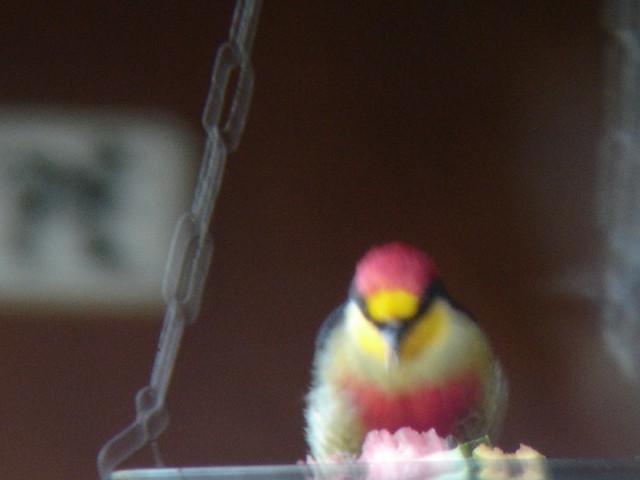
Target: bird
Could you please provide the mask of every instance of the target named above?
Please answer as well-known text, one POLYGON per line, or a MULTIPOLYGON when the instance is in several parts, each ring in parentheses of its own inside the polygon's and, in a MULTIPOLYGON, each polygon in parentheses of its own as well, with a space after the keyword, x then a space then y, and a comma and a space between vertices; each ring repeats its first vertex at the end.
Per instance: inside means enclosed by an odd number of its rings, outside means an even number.
POLYGON ((455 443, 461 443, 487 436, 494 439, 500 429, 507 403, 508 387, 503 370, 483 330, 467 310, 450 297, 432 258, 420 249, 398 241, 371 247, 357 264, 349 287, 347 299, 326 318, 317 334, 309 390, 305 398, 305 433, 310 455, 318 461, 338 455, 358 455, 367 432, 384 429, 393 432, 407 426, 423 433, 433 428, 438 435, 455 443))

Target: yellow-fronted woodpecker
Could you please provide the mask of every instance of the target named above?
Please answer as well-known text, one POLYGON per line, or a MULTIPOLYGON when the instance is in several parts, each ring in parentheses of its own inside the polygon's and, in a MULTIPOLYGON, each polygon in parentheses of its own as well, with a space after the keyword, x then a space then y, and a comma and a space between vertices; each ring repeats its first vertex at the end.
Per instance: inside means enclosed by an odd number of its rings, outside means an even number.
POLYGON ((335 454, 359 454, 366 432, 382 428, 393 432, 404 426, 423 432, 433 427, 441 437, 451 436, 461 442, 496 433, 506 406, 506 381, 484 333, 467 311, 450 298, 431 258, 421 250, 396 242, 372 248, 357 265, 347 300, 326 319, 318 334, 310 390, 306 398, 306 435, 311 454, 319 460, 335 454))

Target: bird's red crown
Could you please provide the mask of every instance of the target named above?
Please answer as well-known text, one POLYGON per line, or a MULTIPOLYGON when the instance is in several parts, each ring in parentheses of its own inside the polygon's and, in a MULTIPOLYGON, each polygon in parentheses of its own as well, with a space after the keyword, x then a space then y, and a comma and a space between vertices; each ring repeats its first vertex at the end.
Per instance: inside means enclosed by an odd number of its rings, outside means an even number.
POLYGON ((423 251, 399 242, 394 242, 371 248, 357 264, 354 279, 354 286, 359 295, 366 297, 380 290, 386 290, 401 289, 420 297, 434 278, 439 275, 432 259, 423 251))

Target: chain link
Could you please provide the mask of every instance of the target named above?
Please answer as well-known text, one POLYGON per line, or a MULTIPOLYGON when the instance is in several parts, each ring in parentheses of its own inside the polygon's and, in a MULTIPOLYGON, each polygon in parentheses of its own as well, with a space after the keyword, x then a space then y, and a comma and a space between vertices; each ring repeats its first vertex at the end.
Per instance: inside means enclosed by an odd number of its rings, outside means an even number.
POLYGON ((196 320, 213 250, 213 242, 209 234, 209 225, 219 190, 227 155, 236 150, 243 132, 252 97, 254 77, 250 57, 261 6, 261 0, 237 0, 228 39, 218 50, 213 69, 210 88, 202 115, 202 124, 207 135, 202 162, 191 208, 177 222, 170 248, 163 281, 162 292, 166 307, 163 325, 149 385, 142 388, 135 396, 136 418, 134 422, 107 442, 98 454, 98 470, 101 479, 106 480, 115 468, 148 443, 153 445, 157 465, 162 463, 155 441, 167 426, 168 416, 165 406, 165 399, 185 326, 196 320))

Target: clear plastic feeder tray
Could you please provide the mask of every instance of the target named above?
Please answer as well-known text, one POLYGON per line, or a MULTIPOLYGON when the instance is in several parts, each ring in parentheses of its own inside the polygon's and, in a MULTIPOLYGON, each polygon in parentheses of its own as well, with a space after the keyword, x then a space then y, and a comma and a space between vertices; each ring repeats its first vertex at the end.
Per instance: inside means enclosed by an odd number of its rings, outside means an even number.
POLYGON ((338 480, 473 480, 505 480, 509 479, 530 480, 633 480, 640 479, 640 460, 636 459, 604 460, 596 459, 552 459, 548 460, 513 460, 505 461, 495 460, 479 462, 471 460, 449 462, 401 462, 394 464, 377 464, 371 468, 366 464, 332 464, 320 466, 292 465, 166 468, 120 470, 112 473, 109 480, 235 480, 239 479, 256 480, 294 479, 309 480, 317 479, 338 480))

